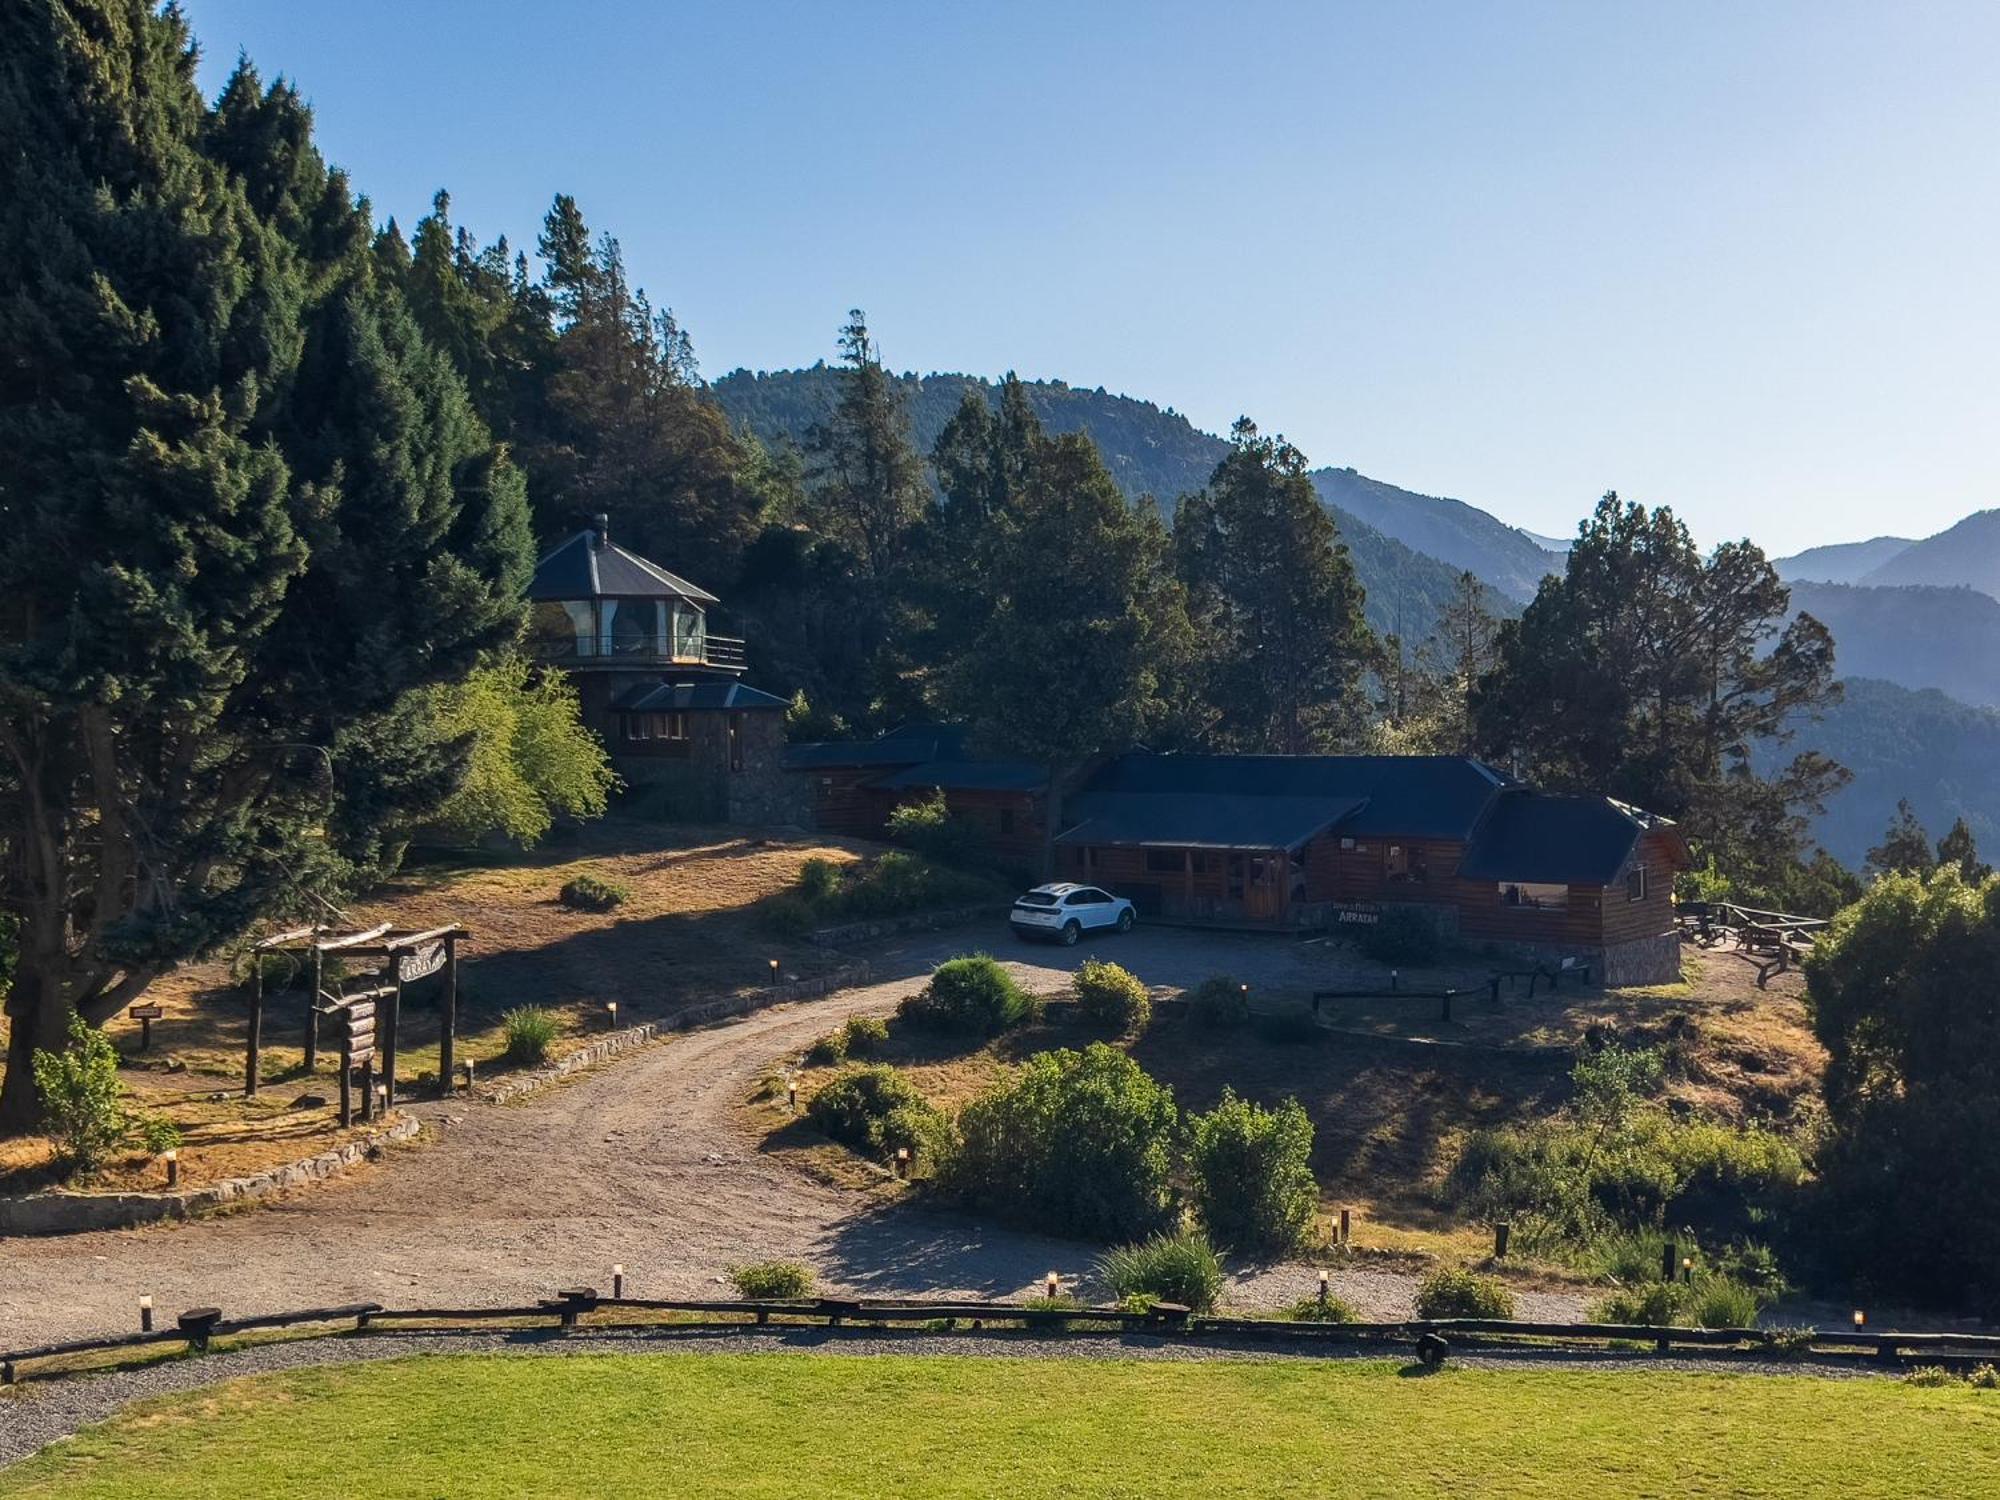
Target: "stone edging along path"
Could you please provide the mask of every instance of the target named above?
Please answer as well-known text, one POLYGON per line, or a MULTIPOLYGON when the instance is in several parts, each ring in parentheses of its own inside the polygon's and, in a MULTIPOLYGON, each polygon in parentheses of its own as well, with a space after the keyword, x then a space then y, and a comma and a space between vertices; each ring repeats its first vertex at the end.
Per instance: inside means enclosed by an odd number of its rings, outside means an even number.
POLYGON ((422 1129, 420 1120, 408 1116, 380 1130, 296 1162, 178 1192, 82 1193, 50 1191, 0 1199, 0 1235, 45 1235, 125 1228, 166 1220, 180 1220, 233 1203, 253 1201, 281 1191, 325 1179, 374 1154, 383 1144, 412 1138, 422 1129))

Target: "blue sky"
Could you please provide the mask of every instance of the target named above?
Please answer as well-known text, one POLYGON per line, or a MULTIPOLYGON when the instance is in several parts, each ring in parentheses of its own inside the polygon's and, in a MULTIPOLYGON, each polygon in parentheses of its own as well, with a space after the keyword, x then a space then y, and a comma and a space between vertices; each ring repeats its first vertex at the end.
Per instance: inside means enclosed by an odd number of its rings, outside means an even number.
POLYGON ((1153 399, 1218 432, 1242 412, 1324 462, 1478 504, 1530 530, 1566 534, 1603 489, 1677 508, 1704 540, 1749 534, 1774 552, 1889 532, 1921 536, 2000 500, 2000 88, 2000 4, 1037 4, 686 4, 401 0, 184 0, 215 89, 240 51, 299 84, 316 109, 321 144, 384 214, 412 223, 441 185, 475 234, 529 244, 553 193, 575 193, 592 225, 618 235, 637 279, 689 327, 706 375, 828 358, 845 308, 863 306, 892 367, 1060 378, 1153 399))

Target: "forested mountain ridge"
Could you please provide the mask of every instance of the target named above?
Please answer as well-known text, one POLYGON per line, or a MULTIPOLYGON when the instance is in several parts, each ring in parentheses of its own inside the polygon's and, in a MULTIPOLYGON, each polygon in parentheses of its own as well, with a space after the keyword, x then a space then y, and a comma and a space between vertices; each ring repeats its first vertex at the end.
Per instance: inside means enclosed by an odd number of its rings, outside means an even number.
MULTIPOLYGON (((1130 499, 1151 496, 1169 518, 1180 496, 1203 487, 1231 446, 1225 439, 1200 431, 1178 412, 1141 399, 1050 381, 1023 382, 1023 389, 1037 417, 1051 434, 1088 432, 1113 476, 1130 499)), ((1379 512, 1395 510, 1391 497, 1423 500, 1349 471, 1318 470, 1311 477, 1351 554, 1367 595, 1365 609, 1370 628, 1414 642, 1427 637, 1455 591, 1459 566, 1414 547, 1346 505, 1336 495, 1361 496, 1379 512)), ((840 370, 822 363, 807 369, 769 372, 734 371, 711 383, 709 391, 734 423, 767 443, 803 446, 812 427, 827 420, 836 402, 840 370)), ((916 449, 928 454, 967 391, 978 390, 995 399, 997 384, 964 374, 903 375, 892 377, 906 405, 916 449)), ((1493 589, 1485 567, 1472 568, 1489 583, 1488 608, 1498 615, 1513 615, 1524 597, 1493 589)), ((1489 516, 1483 518, 1495 532, 1512 532, 1489 516)))
POLYGON ((1562 558, 1520 530, 1461 500, 1421 495, 1360 474, 1351 468, 1323 468, 1313 471, 1315 487, 1328 504, 1357 517, 1418 552, 1472 572, 1507 597, 1523 601, 1532 598, 1543 577, 1562 568, 1562 558))
POLYGON ((1826 814, 1815 820, 1812 835, 1849 868, 1860 870, 1869 848, 1880 841, 1900 799, 1907 798, 1934 838, 1944 832, 1962 816, 1982 848, 2000 847, 2000 712, 1966 705, 1935 689, 1913 691, 1890 682, 1850 676, 1843 681, 1843 700, 1826 708, 1817 723, 1800 723, 1797 738, 1785 747, 1761 746, 1755 761, 1766 769, 1805 745, 1822 751, 1853 773, 1852 782, 1828 801, 1826 814))
POLYGON ((1946 530, 1903 548, 1857 581, 1876 586, 1915 584, 1970 587, 2000 598, 2000 508, 1973 513, 1946 530))
POLYGON ((1795 581, 1790 583, 1792 611, 1809 613, 1826 625, 1834 637, 1837 667, 1843 675, 1881 679, 1912 690, 1939 689, 1969 705, 2000 705, 2000 600, 1972 588, 1910 585, 1887 587, 1795 581))
POLYGON ((1789 582, 1808 581, 1843 584, 1859 583, 1869 574, 1915 544, 1911 539, 1883 536, 1859 542, 1830 544, 1808 548, 1792 556, 1772 560, 1780 576, 1789 582))

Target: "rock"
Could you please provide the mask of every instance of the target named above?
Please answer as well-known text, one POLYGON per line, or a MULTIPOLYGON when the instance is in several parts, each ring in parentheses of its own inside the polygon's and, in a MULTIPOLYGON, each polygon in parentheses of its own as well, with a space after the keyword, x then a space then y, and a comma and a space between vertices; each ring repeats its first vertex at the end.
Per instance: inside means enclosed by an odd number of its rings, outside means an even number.
POLYGON ((313 1093, 307 1093, 296 1097, 291 1103, 289 1108, 295 1110, 315 1109, 328 1107, 329 1101, 326 1096, 313 1093))
POLYGON ((169 1073, 181 1073, 187 1071, 187 1064, 185 1060, 177 1056, 170 1055, 164 1061, 163 1070, 169 1073))

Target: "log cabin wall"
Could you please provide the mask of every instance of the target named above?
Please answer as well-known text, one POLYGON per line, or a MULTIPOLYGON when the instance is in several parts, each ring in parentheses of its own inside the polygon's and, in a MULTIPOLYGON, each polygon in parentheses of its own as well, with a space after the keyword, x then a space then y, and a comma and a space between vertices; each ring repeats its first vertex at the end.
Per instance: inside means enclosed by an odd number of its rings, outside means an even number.
POLYGON ((884 838, 887 818, 895 799, 866 784, 883 774, 883 767, 879 766, 825 766, 795 773, 811 778, 815 827, 822 831, 864 838, 884 838))

